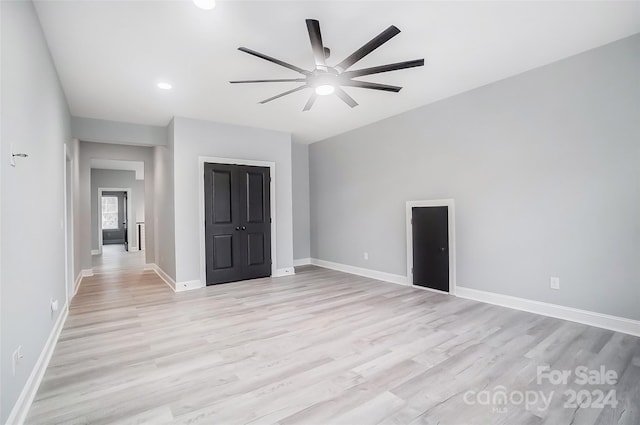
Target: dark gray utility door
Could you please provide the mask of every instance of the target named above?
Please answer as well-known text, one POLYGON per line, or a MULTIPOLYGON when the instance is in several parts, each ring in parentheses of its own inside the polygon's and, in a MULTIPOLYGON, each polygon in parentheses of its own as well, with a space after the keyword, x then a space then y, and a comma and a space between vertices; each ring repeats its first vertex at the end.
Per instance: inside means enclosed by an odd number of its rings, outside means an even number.
POLYGON ((271 227, 270 204, 270 171, 268 167, 258 167, 239 165, 216 164, 206 163, 204 168, 205 206, 206 272, 206 281, 207 285, 271 276, 271 227))
POLYGON ((449 272, 448 207, 412 207, 413 278, 413 284, 442 291, 449 292, 449 272))

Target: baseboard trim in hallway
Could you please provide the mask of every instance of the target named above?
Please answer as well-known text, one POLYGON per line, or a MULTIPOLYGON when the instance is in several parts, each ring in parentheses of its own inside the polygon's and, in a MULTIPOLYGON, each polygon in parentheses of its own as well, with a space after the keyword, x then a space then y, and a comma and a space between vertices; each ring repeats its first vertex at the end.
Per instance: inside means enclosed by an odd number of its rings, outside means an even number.
MULTIPOLYGON (((596 312, 516 297, 464 287, 456 286, 455 293, 451 294, 458 297, 528 312, 596 327, 623 333, 634 336, 640 336, 640 321, 596 312)), ((410 286, 406 276, 398 275, 313 258, 308 259, 295 260, 294 264, 298 266, 309 264, 324 268, 343 272, 378 280, 402 285, 410 286)))
POLYGON ((60 335, 69 313, 68 304, 65 304, 55 323, 49 336, 25 384, 25 385, 7 419, 6 425, 23 424, 27 417, 30 408, 34 400, 52 356, 60 335))
POLYGON ((640 336, 640 321, 569 307, 526 299, 495 293, 457 286, 457 296, 463 298, 518 310, 569 321, 636 336, 640 336))
POLYGON ((309 264, 329 269, 339 271, 382 281, 408 286, 407 276, 400 275, 363 268, 319 259, 315 258, 311 258, 309 264))
POLYGON ((176 290, 176 282, 161 268, 157 264, 153 263, 149 263, 144 266, 144 270, 151 270, 155 272, 162 280, 166 284, 175 292, 176 290))
POLYGON ((81 271, 77 276, 74 283, 74 292, 72 297, 76 295, 80 287, 83 277, 83 275, 81 271))

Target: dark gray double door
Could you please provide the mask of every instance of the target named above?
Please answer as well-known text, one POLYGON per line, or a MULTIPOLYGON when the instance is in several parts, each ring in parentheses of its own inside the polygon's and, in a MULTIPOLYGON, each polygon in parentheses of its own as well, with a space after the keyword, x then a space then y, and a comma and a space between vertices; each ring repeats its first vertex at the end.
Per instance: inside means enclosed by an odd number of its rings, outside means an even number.
POLYGON ((270 169, 266 167, 206 163, 204 167, 206 262, 206 281, 207 285, 271 276, 271 227, 270 204, 270 169))

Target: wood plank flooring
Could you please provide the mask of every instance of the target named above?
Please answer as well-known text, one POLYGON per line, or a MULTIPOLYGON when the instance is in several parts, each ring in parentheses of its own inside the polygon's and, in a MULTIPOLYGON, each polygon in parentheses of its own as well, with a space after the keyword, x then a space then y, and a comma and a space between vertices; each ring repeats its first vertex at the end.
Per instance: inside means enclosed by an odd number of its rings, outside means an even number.
POLYGON ((94 273, 133 271, 143 269, 145 265, 145 251, 125 251, 124 245, 103 245, 101 254, 96 255, 92 255, 92 269, 94 273))
POLYGON ((295 276, 239 282, 174 294, 152 271, 103 273, 83 280, 27 420, 28 424, 386 424, 613 424, 640 425, 640 338, 573 323, 309 266, 298 270, 295 276), (538 365, 562 370, 584 365, 593 370, 602 366, 616 372, 619 380, 612 386, 554 385, 536 381, 538 365), (615 408, 564 408, 566 389, 615 389, 618 403, 615 408), (547 409, 517 403, 517 398, 505 404, 484 405, 478 394, 494 394, 500 391, 510 394, 534 391, 553 396, 547 409))

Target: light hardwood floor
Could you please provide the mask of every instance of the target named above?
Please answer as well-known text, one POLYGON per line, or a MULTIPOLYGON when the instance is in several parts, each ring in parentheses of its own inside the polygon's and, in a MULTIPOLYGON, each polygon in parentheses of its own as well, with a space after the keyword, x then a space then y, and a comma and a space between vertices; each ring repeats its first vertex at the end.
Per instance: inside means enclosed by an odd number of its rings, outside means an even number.
POLYGON ((83 280, 27 421, 31 424, 274 424, 577 424, 640 424, 640 338, 568 322, 313 267, 304 267, 294 276, 226 284, 175 294, 151 271, 105 273, 83 280), (578 365, 615 370, 619 379, 615 386, 582 387, 570 381, 567 385, 536 384, 538 365, 549 365, 553 369, 572 369, 578 365), (540 391, 552 400, 549 408, 541 411, 538 404, 527 409, 517 399, 505 405, 469 404, 479 400, 467 391, 502 390, 510 394, 540 391), (565 389, 616 389, 618 404, 616 408, 563 408, 565 389))
POLYGON ((131 271, 143 269, 145 264, 145 251, 125 251, 124 245, 115 245, 103 245, 101 254, 96 255, 92 255, 92 268, 94 273, 99 273, 119 271, 131 271))

